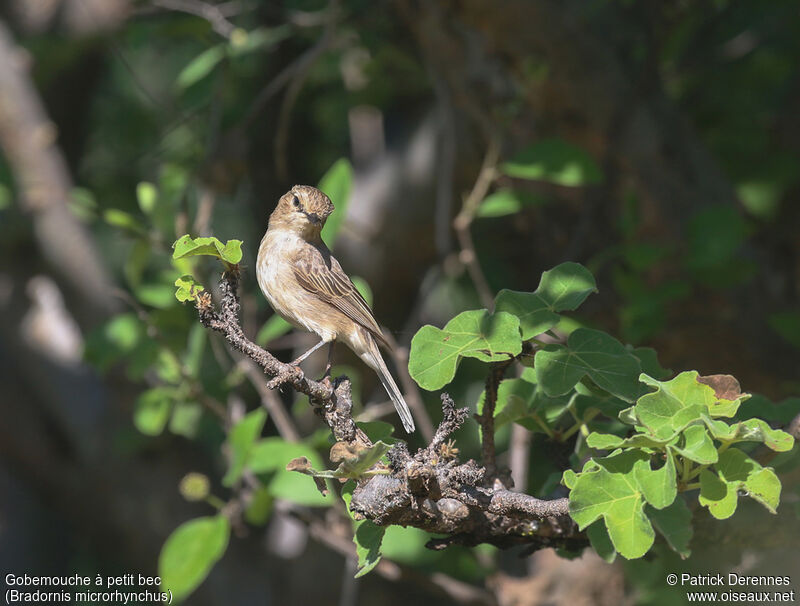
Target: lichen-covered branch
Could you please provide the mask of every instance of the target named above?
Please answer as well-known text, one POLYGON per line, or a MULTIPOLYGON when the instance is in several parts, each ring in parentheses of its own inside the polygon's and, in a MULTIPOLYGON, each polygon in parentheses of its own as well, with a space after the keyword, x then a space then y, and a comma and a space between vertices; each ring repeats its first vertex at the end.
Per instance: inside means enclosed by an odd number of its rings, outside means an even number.
MULTIPOLYGON (((473 460, 459 462, 457 449, 448 438, 468 419, 468 408, 457 408, 449 394, 442 394, 443 417, 429 444, 412 455, 404 442, 399 442, 388 452, 389 474, 365 475, 358 482, 352 496, 351 509, 357 517, 368 519, 379 525, 411 526, 448 537, 429 542, 429 548, 441 549, 451 544, 473 545, 489 543, 503 548, 523 544, 534 550, 552 545, 576 549, 589 544, 568 516, 568 500, 564 498, 549 501, 510 491, 494 480, 496 473, 493 436, 493 418, 497 387, 511 361, 494 365, 487 383, 487 399, 482 418, 484 467, 473 460)), ((221 302, 218 311, 207 292, 198 294, 197 307, 202 324, 222 333, 230 344, 257 363, 271 379, 268 384, 288 384, 301 393, 308 395, 338 442, 358 442, 369 447, 372 443, 356 426, 351 415, 352 401, 349 380, 345 377, 320 382, 307 379, 299 368, 281 362, 268 352, 245 337, 239 324, 238 267, 232 266, 224 273, 220 282, 221 302)))

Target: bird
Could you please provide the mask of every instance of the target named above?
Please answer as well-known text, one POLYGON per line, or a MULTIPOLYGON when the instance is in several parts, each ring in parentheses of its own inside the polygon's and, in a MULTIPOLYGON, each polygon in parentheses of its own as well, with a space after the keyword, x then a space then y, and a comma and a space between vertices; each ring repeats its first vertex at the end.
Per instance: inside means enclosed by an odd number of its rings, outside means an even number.
POLYGON ((316 334, 321 340, 291 363, 295 367, 325 344, 329 345, 325 377, 330 371, 334 341, 344 342, 368 366, 375 371, 393 403, 407 432, 414 433, 415 425, 407 403, 389 371, 378 346, 391 349, 369 306, 321 238, 321 232, 327 219, 334 210, 334 205, 326 194, 312 186, 296 185, 280 198, 269 218, 267 230, 260 243, 256 265, 256 274, 259 287, 275 312, 293 326, 316 334))

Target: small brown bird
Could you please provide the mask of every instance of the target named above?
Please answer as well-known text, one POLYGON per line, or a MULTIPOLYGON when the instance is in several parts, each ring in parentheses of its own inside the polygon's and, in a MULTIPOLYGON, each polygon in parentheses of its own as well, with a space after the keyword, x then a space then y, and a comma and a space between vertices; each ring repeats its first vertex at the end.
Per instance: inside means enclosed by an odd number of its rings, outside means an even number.
POLYGON ((320 234, 327 218, 334 210, 333 204, 324 193, 314 187, 298 185, 282 196, 270 217, 268 227, 259 247, 256 272, 259 286, 275 312, 291 324, 317 334, 321 341, 291 363, 297 365, 312 353, 326 344, 330 345, 326 374, 330 368, 334 340, 344 341, 371 369, 375 370, 396 408, 407 432, 414 432, 415 426, 409 408, 382 358, 378 345, 389 346, 371 310, 323 241, 320 234))

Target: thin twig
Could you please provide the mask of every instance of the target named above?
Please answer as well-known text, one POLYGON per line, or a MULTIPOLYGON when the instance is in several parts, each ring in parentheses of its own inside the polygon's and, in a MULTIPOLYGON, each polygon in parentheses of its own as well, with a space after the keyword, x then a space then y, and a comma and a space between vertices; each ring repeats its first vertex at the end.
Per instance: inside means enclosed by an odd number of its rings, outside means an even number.
POLYGON ((497 475, 497 471, 494 435, 494 415, 497 402, 499 385, 507 369, 514 362, 513 358, 506 361, 496 363, 492 365, 489 375, 486 380, 485 395, 482 413, 475 416, 482 429, 482 450, 483 462, 486 469, 486 478, 490 483, 497 475))
POLYGON ((334 33, 338 11, 338 0, 331 0, 325 12, 325 21, 322 35, 315 45, 310 48, 303 56, 303 60, 292 74, 279 111, 276 134, 274 141, 274 152, 276 167, 276 173, 279 179, 284 181, 288 180, 288 165, 286 152, 292 109, 301 90, 311 68, 317 60, 329 47, 334 37, 334 33))
MULTIPOLYGON (((333 22, 330 26, 326 25, 321 37, 315 44, 299 56, 287 66, 260 91, 248 110, 242 122, 243 130, 249 128, 264 108, 267 102, 294 78, 298 73, 303 74, 327 48, 332 38, 333 22)), ((327 10, 332 10, 334 3, 332 1, 327 10)))
POLYGON ((497 174, 496 166, 499 158, 499 145, 496 139, 491 139, 480 171, 472 189, 463 202, 462 208, 453 222, 454 229, 457 235, 461 251, 458 258, 467 268, 482 303, 487 309, 491 309, 493 302, 493 294, 484 273, 480 267, 470 229, 473 220, 481 203, 487 195, 489 189, 497 174))
POLYGON ((165 9, 189 14, 203 18, 209 23, 214 31, 226 39, 230 39, 236 27, 228 20, 223 12, 218 6, 199 0, 150 0, 154 6, 165 9))

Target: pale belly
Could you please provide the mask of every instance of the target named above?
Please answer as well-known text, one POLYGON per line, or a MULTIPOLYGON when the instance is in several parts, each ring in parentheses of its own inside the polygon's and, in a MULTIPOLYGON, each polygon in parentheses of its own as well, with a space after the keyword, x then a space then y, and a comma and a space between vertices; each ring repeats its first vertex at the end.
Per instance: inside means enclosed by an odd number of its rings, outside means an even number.
POLYGON ((322 321, 322 317, 328 305, 318 300, 298 284, 294 276, 294 270, 290 263, 281 260, 285 255, 287 247, 302 246, 302 241, 292 234, 285 234, 266 234, 260 246, 256 273, 259 285, 266 299, 277 314, 294 326, 316 334, 326 341, 334 340, 337 336, 336 332, 322 321))

